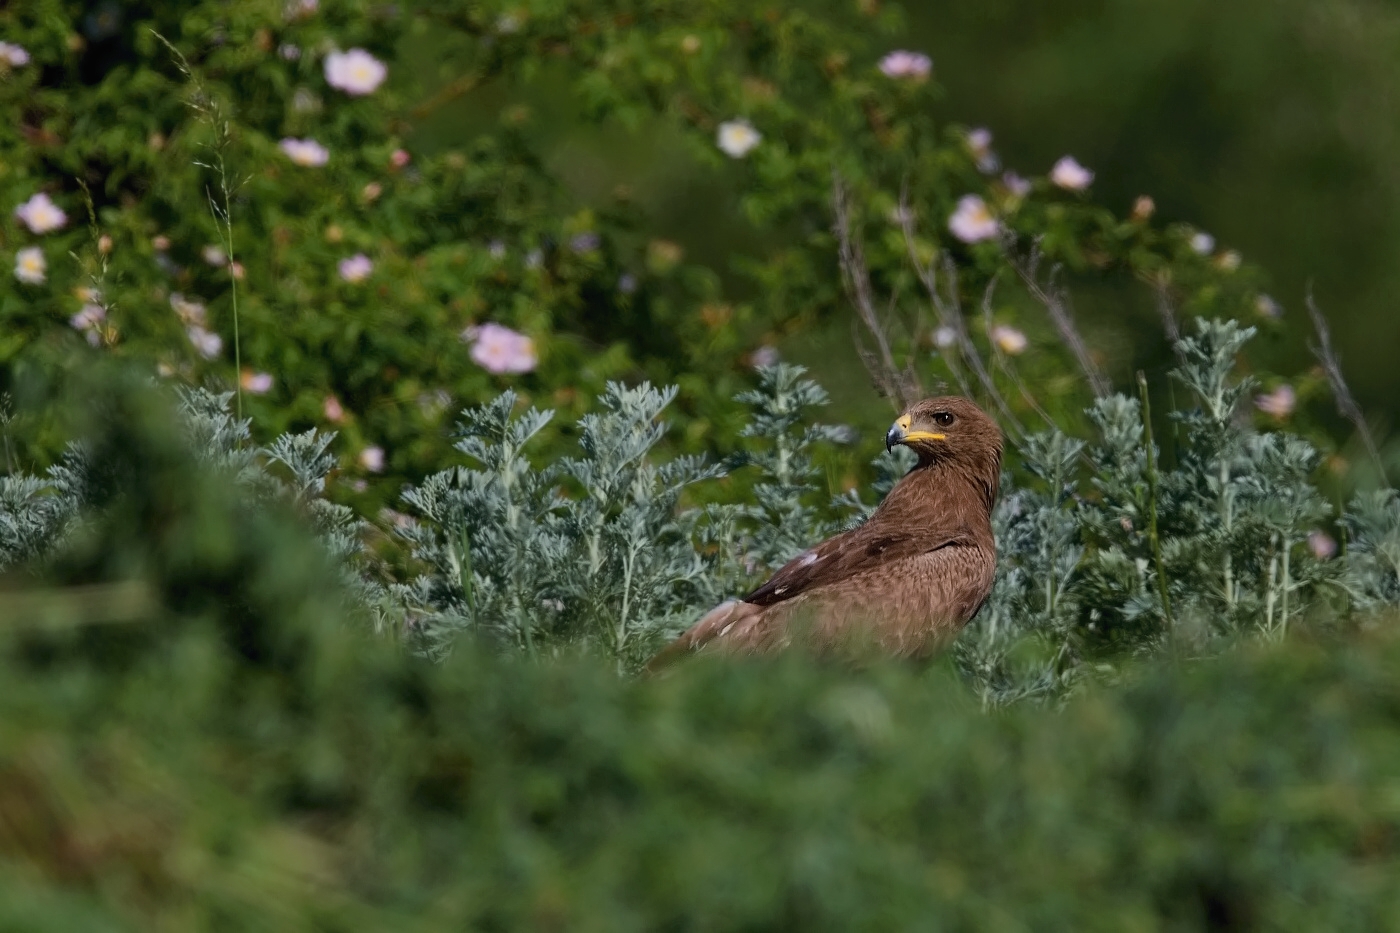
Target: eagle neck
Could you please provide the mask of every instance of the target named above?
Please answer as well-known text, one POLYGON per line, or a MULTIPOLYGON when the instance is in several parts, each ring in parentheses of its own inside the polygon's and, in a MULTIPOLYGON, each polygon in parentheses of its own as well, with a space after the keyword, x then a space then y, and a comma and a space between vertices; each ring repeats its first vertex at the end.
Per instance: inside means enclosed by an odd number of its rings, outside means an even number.
POLYGON ((971 527, 990 526, 990 517, 997 491, 999 468, 989 478, 965 463, 948 459, 927 459, 921 461, 895 485, 872 517, 901 522, 913 520, 922 524, 927 518, 925 514, 931 501, 943 504, 952 513, 941 517, 964 522, 971 527))

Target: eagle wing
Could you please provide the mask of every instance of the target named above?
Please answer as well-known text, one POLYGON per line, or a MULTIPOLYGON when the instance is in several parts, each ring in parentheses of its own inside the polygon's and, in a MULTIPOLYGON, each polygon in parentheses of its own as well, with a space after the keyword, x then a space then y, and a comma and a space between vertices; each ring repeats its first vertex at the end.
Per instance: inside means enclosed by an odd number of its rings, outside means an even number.
POLYGON ((647 670, 656 671, 682 656, 709 646, 746 653, 760 653, 785 647, 793 641, 795 623, 806 625, 805 635, 818 647, 832 647, 847 641, 873 640, 890 654, 924 656, 957 631, 978 611, 990 592, 994 573, 994 554, 964 535, 933 537, 892 533, 857 535, 857 528, 793 559, 742 601, 725 602, 711 611, 651 660, 647 670))

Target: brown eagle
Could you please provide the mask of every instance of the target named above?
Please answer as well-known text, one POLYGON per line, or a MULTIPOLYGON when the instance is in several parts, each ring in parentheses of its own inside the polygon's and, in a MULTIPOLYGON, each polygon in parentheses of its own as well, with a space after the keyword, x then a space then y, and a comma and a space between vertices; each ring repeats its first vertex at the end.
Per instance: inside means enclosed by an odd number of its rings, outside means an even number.
POLYGON ((687 653, 710 647, 738 653, 771 653, 798 641, 824 653, 852 643, 872 645, 878 652, 901 657, 925 658, 950 641, 977 612, 990 594, 994 578, 995 547, 990 518, 998 489, 1002 451, 1001 433, 994 421, 968 398, 939 396, 910 406, 895 422, 886 436, 887 450, 901 443, 918 453, 919 463, 897 483, 866 523, 825 541, 788 562, 772 578, 739 601, 728 601, 713 609, 652 659, 647 668, 653 672, 687 653))

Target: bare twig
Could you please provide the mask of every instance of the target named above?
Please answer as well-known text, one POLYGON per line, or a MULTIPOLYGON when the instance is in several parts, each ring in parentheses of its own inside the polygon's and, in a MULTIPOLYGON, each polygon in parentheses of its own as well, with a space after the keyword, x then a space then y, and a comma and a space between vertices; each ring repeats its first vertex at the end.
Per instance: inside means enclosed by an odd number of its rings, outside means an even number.
POLYGON ((1169 286, 1165 277, 1157 276, 1151 282, 1155 294, 1157 310, 1163 322, 1163 326, 1173 351, 1180 360, 1182 355, 1180 344, 1181 337, 1174 306, 1169 286))
MULTIPOLYGON (((909 259, 926 291, 940 326, 953 334, 954 344, 963 360, 976 377, 986 395, 997 408, 1010 433, 1017 437, 1023 437, 1026 431, 997 387, 970 336, 961 308, 956 267, 951 258, 945 254, 936 255, 927 266, 920 260, 915 240, 914 216, 905 191, 900 195, 899 218, 909 259), (941 263, 944 282, 940 285, 938 267, 941 263)), ((943 357, 964 395, 971 397, 975 395, 951 354, 944 353, 943 357)), ((988 284, 983 301, 989 301, 998 281, 995 277, 988 284)))
POLYGON ((1349 389, 1342 372, 1339 358, 1331 342, 1330 329, 1324 316, 1315 302, 1310 285, 1305 300, 1319 343, 1308 346, 1318 360, 1327 378, 1334 395, 1339 413, 1353 423, 1376 467, 1382 484, 1389 488, 1385 465, 1362 411, 1349 389))
POLYGON ((1091 389, 1097 398, 1107 397, 1112 387, 1094 362, 1087 345, 1073 322, 1068 291, 1056 280, 1061 270, 1056 265, 1042 281, 1038 269, 1044 256, 1037 241, 1027 253, 1022 253, 1015 244, 1014 235, 1007 233, 1002 240, 1003 253, 1008 263, 1020 278, 1031 295, 1045 307, 1062 340, 1071 351, 1088 379, 1091 389))
POLYGON ((833 172, 833 196, 834 231, 838 240, 839 259, 843 283, 860 319, 875 341, 876 354, 861 351, 860 356, 881 393, 892 399, 901 407, 907 407, 922 398, 923 392, 911 363, 902 370, 895 362, 886 328, 877 314, 868 270, 859 237, 852 231, 849 198, 844 184, 838 173, 833 172))

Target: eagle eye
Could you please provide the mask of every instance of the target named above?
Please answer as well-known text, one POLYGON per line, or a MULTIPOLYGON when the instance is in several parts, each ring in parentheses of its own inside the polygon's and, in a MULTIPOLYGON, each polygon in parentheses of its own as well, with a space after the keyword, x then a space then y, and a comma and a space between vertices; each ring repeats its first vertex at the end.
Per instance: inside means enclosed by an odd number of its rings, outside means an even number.
POLYGON ((932 416, 934 422, 939 425, 945 427, 952 425, 955 421, 955 417, 952 413, 945 411, 937 411, 932 416))

